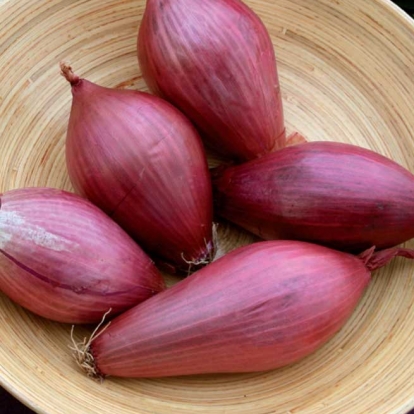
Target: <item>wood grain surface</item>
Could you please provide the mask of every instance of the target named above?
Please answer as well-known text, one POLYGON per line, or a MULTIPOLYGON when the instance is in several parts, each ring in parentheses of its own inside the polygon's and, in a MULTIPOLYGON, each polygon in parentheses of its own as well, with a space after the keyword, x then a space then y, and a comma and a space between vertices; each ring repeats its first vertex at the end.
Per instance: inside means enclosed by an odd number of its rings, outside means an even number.
MULTIPOLYGON (((375 274, 374 280, 351 320, 338 335, 319 351, 296 365, 265 373, 142 380, 108 379, 102 384, 93 382, 78 371, 68 350, 70 326, 50 322, 21 309, 0 293, 0 384, 38 413, 195 414, 326 414, 330 413, 355 414, 403 414, 414 406, 414 265, 408 261, 395 260, 392 264, 375 274)), ((248 4, 260 15, 270 32, 278 59, 288 131, 297 130, 311 140, 333 140, 358 144, 392 158, 414 172, 414 124, 412 112, 414 105, 414 25, 412 20, 388 0, 248 0, 248 4)), ((64 159, 65 135, 71 100, 70 89, 59 73, 58 62, 63 59, 70 61, 80 75, 106 86, 147 90, 138 69, 135 47, 138 28, 146 2, 141 0, 0 0, 0 191, 26 186, 45 185, 71 190, 64 159)), ((222 252, 252 241, 246 234, 223 224, 219 230, 222 252)), ((91 331, 89 327, 76 329, 79 339, 91 331)), ((414 249, 414 241, 405 245, 414 249)))

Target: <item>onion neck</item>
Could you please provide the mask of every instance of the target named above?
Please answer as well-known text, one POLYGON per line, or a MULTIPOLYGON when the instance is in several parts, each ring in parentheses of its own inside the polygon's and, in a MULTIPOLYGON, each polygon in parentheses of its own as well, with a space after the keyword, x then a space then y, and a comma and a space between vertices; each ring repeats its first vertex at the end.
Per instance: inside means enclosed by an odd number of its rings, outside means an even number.
POLYGON ((61 70, 61 74, 71 85, 72 86, 76 86, 80 84, 82 80, 81 80, 79 76, 74 73, 71 66, 65 62, 61 62, 60 65, 61 70))
POLYGON ((410 259, 414 259, 414 250, 410 249, 402 248, 391 248, 376 252, 375 251, 375 245, 373 247, 367 250, 360 255, 359 256, 368 270, 373 271, 382 267, 389 263, 392 259, 399 256, 404 257, 410 259))

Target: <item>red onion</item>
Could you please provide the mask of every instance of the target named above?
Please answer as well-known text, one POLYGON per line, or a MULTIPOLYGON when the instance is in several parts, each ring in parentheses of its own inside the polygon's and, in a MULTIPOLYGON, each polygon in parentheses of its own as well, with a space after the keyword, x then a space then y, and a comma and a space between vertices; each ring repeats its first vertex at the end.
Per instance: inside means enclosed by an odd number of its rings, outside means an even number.
POLYGON ((265 239, 292 239, 313 242, 344 250, 359 252, 374 245, 381 249, 397 245, 414 237, 414 176, 396 163, 371 151, 351 145, 331 142, 313 142, 290 147, 242 165, 218 170, 213 172, 217 213, 224 218, 265 239))
POLYGON ((15 302, 37 314, 55 321, 73 323, 90 323, 99 321, 104 313, 111 307, 114 314, 124 311, 164 289, 164 281, 151 261, 127 234, 122 229, 95 206, 78 196, 64 191, 46 188, 25 188, 4 193, 0 197, 0 289, 15 302))
POLYGON ((406 249, 393 249, 377 253, 371 249, 359 257, 311 244, 292 241, 273 241, 257 243, 235 250, 176 285, 114 319, 109 327, 100 331, 85 354, 82 349, 75 355, 92 376, 156 377, 214 373, 249 372, 268 370, 296 362, 319 348, 341 328, 354 310, 371 278, 370 271, 383 266, 396 255, 414 258, 414 252, 406 249))
POLYGON ((76 76, 68 66, 62 63, 62 72, 72 86, 73 101, 66 144, 67 164, 71 180, 77 192, 86 197, 106 212, 130 234, 147 252, 171 265, 170 270, 186 271, 208 261, 212 250, 212 206, 211 185, 207 162, 199 136, 193 126, 178 110, 159 98, 136 91, 104 88, 76 76))
POLYGON ((196 124, 208 144, 216 150, 241 160, 249 160, 285 145, 285 133, 281 95, 273 46, 267 30, 257 15, 240 0, 147 0, 146 10, 140 28, 138 40, 138 53, 140 65, 144 78, 152 91, 171 102, 180 109, 196 124))

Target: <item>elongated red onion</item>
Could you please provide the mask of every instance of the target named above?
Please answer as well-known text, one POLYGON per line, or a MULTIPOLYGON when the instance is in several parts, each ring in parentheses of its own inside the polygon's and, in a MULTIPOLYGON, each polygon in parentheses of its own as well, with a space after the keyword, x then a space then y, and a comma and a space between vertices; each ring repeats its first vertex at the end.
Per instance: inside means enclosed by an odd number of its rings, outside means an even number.
POLYGON ((62 72, 72 86, 73 99, 66 145, 67 164, 71 180, 77 192, 86 197, 112 217, 119 224, 149 253, 156 259, 165 261, 171 266, 170 270, 186 271, 208 261, 213 248, 212 237, 212 204, 211 185, 206 158, 200 138, 191 123, 176 109, 160 98, 136 91, 104 88, 76 76, 67 65, 61 64, 62 72))
POLYGON ((128 235, 115 223, 96 207, 79 196, 61 190, 46 188, 26 188, 6 192, 0 196, 0 289, 15 302, 37 314, 56 321, 71 323, 90 323, 99 321, 104 313, 111 307, 113 314, 119 313, 147 299, 165 288, 163 280, 152 262, 128 235))
POLYGON ((281 95, 273 46, 267 30, 260 19, 249 7, 239 0, 148 0, 138 36, 138 53, 141 70, 148 85, 153 92, 166 99, 182 110, 197 126, 206 142, 217 151, 241 160, 249 160, 285 145, 285 133, 281 95))
POLYGON ((265 239, 292 239, 314 242, 343 250, 359 252, 374 245, 381 249, 397 245, 414 237, 414 177, 410 172, 391 160, 371 151, 352 145, 330 142, 313 142, 290 147, 242 165, 218 170, 213 173, 215 190, 216 212, 224 218, 265 239))
MULTIPOLYGON (((272 241, 258 243, 235 250, 176 285, 116 318, 92 343, 86 355, 90 365, 89 374, 128 377, 156 377, 211 373, 249 372, 269 370, 296 362, 316 350, 334 335, 350 316, 370 281, 370 271, 383 266, 396 255, 414 258, 414 251, 398 248, 376 253, 371 249, 358 257, 313 244, 291 241, 272 241)), ((77 354, 79 364, 85 362, 85 354, 77 354)))

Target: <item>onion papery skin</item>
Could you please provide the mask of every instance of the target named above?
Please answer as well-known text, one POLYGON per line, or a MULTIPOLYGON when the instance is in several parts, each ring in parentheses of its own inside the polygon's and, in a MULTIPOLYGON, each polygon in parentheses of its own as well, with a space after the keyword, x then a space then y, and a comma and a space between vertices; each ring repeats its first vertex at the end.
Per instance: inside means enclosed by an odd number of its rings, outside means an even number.
POLYGON ((371 279, 370 272, 384 265, 395 256, 414 257, 414 252, 406 249, 393 249, 376 253, 372 248, 359 257, 317 245, 295 241, 266 241, 239 248, 221 258, 169 289, 118 317, 92 343, 90 350, 95 362, 95 369, 101 376, 140 377, 159 377, 214 373, 227 373, 265 371, 284 366, 300 360, 322 346, 342 327, 355 309, 371 279))
POLYGON ((213 170, 216 214, 267 240, 274 239, 292 239, 312 242, 351 252, 359 252, 374 245, 379 249, 395 246, 414 237, 414 175, 393 161, 370 150, 347 144, 331 142, 311 142, 290 147, 239 166, 213 170))
POLYGON ((64 191, 48 188, 25 188, 5 192, 0 198, 0 290, 20 305, 41 316, 55 321, 69 323, 94 323, 100 321, 104 313, 111 309, 111 317, 132 307, 165 289, 164 281, 151 260, 129 236, 114 222, 93 204, 77 195, 64 191))
POLYGON ((212 229, 212 191, 206 156, 198 133, 187 118, 170 104, 157 97, 137 91, 112 89, 99 86, 84 79, 78 79, 72 86, 73 99, 66 144, 66 158, 69 175, 76 192, 87 198, 103 210, 125 229, 156 262, 165 263, 171 272, 187 272, 208 261, 213 252, 212 229))
POLYGON ((143 75, 151 91, 169 101, 186 114, 198 128, 207 145, 218 152, 239 161, 253 159, 285 145, 285 130, 282 101, 275 54, 269 34, 260 18, 246 5, 238 0, 148 0, 138 36, 138 58, 143 75))

